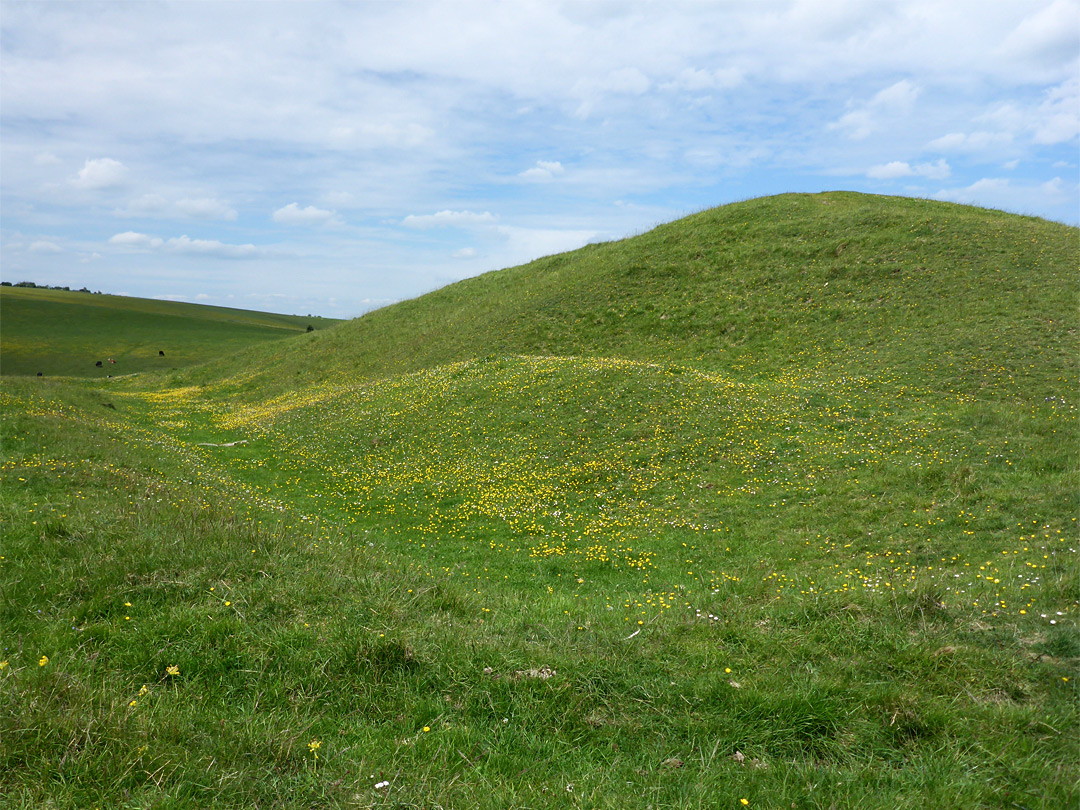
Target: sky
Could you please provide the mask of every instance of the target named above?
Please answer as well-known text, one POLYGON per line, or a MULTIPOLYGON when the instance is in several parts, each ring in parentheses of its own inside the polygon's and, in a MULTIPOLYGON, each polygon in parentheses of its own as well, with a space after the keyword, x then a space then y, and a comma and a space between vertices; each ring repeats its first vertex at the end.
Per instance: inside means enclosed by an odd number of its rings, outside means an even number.
POLYGON ((841 189, 969 203, 1076 224, 1080 215, 1080 0, 762 0, 702 2, 240 2, 0 2, 0 279, 276 312, 346 318, 474 276, 591 243, 624 238, 705 208, 764 195, 841 189))

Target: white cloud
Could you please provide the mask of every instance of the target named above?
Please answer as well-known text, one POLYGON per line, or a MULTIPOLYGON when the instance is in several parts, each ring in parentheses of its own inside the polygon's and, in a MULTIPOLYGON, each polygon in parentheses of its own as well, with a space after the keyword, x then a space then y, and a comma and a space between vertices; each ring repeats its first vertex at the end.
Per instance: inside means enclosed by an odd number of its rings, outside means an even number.
POLYGON ((733 67, 706 69, 687 67, 681 70, 672 81, 661 86, 665 89, 675 89, 696 92, 715 90, 733 89, 743 84, 745 77, 741 69, 733 67))
POLYGON ((938 199, 988 206, 1023 213, 1036 213, 1039 206, 1052 205, 1065 206, 1074 205, 1079 190, 1075 181, 1066 181, 1058 176, 1044 182, 1014 181, 1004 178, 983 178, 964 188, 939 190, 934 196, 938 199))
POLYGON ((187 198, 176 201, 176 209, 186 216, 194 218, 233 221, 237 219, 237 212, 229 206, 218 200, 210 198, 194 199, 187 198))
POLYGON ((425 229, 437 227, 474 227, 492 225, 497 221, 497 217, 489 212, 478 213, 467 210, 459 211, 443 210, 431 215, 408 215, 403 219, 401 224, 412 228, 425 229))
POLYGON ((896 161, 872 167, 866 172, 867 176, 873 179, 895 179, 903 177, 919 176, 931 179, 944 179, 950 176, 951 169, 945 159, 940 159, 933 163, 925 163, 912 166, 906 162, 896 161))
POLYGON ((34 161, 35 164, 41 166, 57 165, 61 162, 59 158, 50 152, 41 152, 35 156, 34 161))
POLYGON ((879 91, 868 102, 851 110, 829 125, 829 129, 837 129, 846 130, 849 137, 855 140, 862 140, 881 129, 889 120, 907 116, 911 111, 920 93, 920 88, 906 78, 879 91))
POLYGON ((352 193, 345 191, 332 191, 325 194, 323 198, 327 204, 337 207, 347 207, 351 206, 355 203, 356 199, 352 193))
POLYGON ((936 151, 955 152, 977 152, 1009 144, 1013 138, 1009 133, 980 130, 971 133, 953 132, 935 139, 927 144, 928 148, 936 151))
POLYGON ((110 188, 123 185, 126 180, 127 170, 122 162, 109 158, 87 159, 84 165, 71 180, 72 185, 84 189, 93 190, 110 188))
POLYGON ((520 173, 518 176, 527 180, 546 182, 551 180, 555 177, 565 173, 565 169, 560 161, 537 161, 536 166, 520 173))
POLYGON ((1048 92, 1044 101, 1040 104, 1035 117, 1033 140, 1038 144, 1050 145, 1069 142, 1080 136, 1080 81, 1074 78, 1048 92))
POLYGON ((1054 196, 1060 196, 1064 191, 1064 183, 1061 177, 1056 177, 1040 185, 1040 190, 1049 195, 1054 196))
POLYGON ((1020 164, 1019 159, 1016 159, 1005 162, 1002 167, 1007 170, 1015 170, 1020 164))
POLYGON ((1076 140, 1080 133, 1080 81, 1072 78, 1043 92, 1042 100, 1037 104, 1001 103, 973 119, 992 128, 968 132, 951 132, 930 142, 928 148, 942 151, 975 153, 993 150, 1012 143, 1022 144, 1029 138, 1033 144, 1051 146, 1076 140))
POLYGON ((467 247, 456 251, 452 255, 453 258, 458 259, 469 259, 477 257, 477 251, 473 248, 467 247))
POLYGON ((362 122, 354 125, 335 125, 329 129, 328 138, 331 145, 340 149, 371 147, 415 148, 422 145, 434 136, 434 130, 417 123, 398 124, 386 122, 380 123, 362 122))
POLYGON ((173 202, 156 193, 146 193, 130 200, 125 207, 112 211, 118 217, 170 217, 177 218, 233 221, 237 219, 237 212, 224 202, 213 198, 183 198, 173 202))
POLYGON ((140 216, 157 214, 165 212, 169 206, 168 200, 158 194, 148 193, 129 201, 125 209, 118 209, 115 213, 122 216, 140 216))
POLYGON ((131 231, 127 231, 113 236, 108 240, 109 244, 117 245, 122 247, 139 248, 155 248, 160 247, 163 243, 162 239, 145 234, 131 231))
POLYGON ((535 228, 512 226, 498 226, 497 232, 506 239, 508 244, 503 257, 507 265, 515 264, 536 258, 579 248, 601 235, 595 230, 564 230, 535 228))
POLYGON ((223 243, 217 240, 206 240, 192 239, 185 235, 167 240, 164 245, 165 249, 176 253, 214 256, 228 258, 251 258, 259 255, 261 251, 252 244, 245 244, 239 245, 223 243))
POLYGON ((972 204, 988 206, 1000 206, 1003 199, 1007 198, 1007 194, 1010 189, 1010 181, 1006 178, 983 178, 964 188, 946 189, 941 189, 934 195, 935 199, 953 201, 968 204, 972 204))
POLYGON ((609 72, 606 76, 600 79, 588 80, 581 80, 580 87, 591 93, 614 93, 634 95, 641 95, 649 90, 651 83, 647 76, 636 67, 623 67, 609 72))
POLYGON ((910 176, 914 173, 907 162, 894 161, 887 164, 872 167, 866 172, 867 176, 876 179, 892 179, 910 176))
POLYGON ((945 159, 941 158, 935 162, 919 164, 914 167, 913 172, 916 176, 920 176, 935 180, 948 178, 951 174, 951 169, 945 159))
POLYGON ((586 118, 591 114, 597 103, 606 96, 615 95, 639 96, 649 91, 652 85, 648 77, 637 67, 623 67, 608 71, 604 76, 583 78, 574 83, 571 94, 581 99, 575 114, 580 118, 586 118))
POLYGON ((905 112, 911 109, 920 93, 920 89, 909 80, 904 79, 878 92, 871 101, 869 106, 875 109, 896 112, 905 112))
POLYGON ((1059 63, 1076 59, 1079 29, 1077 23, 1078 16, 1076 3, 1066 0, 1057 0, 1027 17, 1008 35, 997 52, 1001 56, 1013 59, 1026 59, 1038 63, 1042 62, 1059 63))
POLYGON ((333 211, 317 208, 310 205, 302 209, 294 202, 273 212, 272 218, 276 222, 289 225, 305 225, 324 224, 333 220, 335 215, 333 211))
POLYGON ((964 191, 976 194, 987 192, 997 192, 1009 187, 1009 180, 1005 178, 983 178, 969 186, 964 191))
POLYGON ((229 244, 214 240, 192 239, 186 235, 166 240, 138 232, 129 231, 115 235, 108 240, 109 244, 125 248, 140 249, 158 249, 178 254, 210 256, 228 258, 251 258, 265 253, 252 244, 229 244))
POLYGON ((60 253, 64 250, 58 245, 53 242, 45 240, 40 240, 30 243, 28 250, 33 253, 60 253))

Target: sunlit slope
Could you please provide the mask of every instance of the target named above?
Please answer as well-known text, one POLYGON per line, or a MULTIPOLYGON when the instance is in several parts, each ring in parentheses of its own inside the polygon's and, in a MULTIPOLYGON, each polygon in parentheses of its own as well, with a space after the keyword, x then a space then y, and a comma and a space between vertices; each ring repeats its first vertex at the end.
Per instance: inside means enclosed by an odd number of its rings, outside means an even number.
POLYGON ((471 279, 269 351, 258 350, 201 372, 199 382, 242 371, 248 390, 289 387, 323 379, 383 376, 470 358, 515 353, 602 356, 692 364, 700 369, 769 375, 823 360, 844 369, 857 357, 863 372, 886 368, 922 377, 921 367, 932 365, 951 387, 975 393, 990 388, 1052 397, 1054 381, 1074 373, 1078 341, 1070 326, 1076 306, 1078 230, 1057 223, 947 203, 836 192, 816 195, 792 194, 746 201, 702 212, 623 241, 592 246, 471 279))
POLYGON ((313 523, 342 526, 408 554, 421 570, 472 577, 477 588, 551 586, 564 598, 632 600, 618 606, 628 620, 673 606, 686 609, 677 593, 699 600, 739 579, 741 593, 885 593, 932 589, 981 615, 996 614, 1003 604, 1064 611, 1073 601, 1075 582, 1063 542, 1076 528, 1069 522, 1075 481, 1067 438, 1076 420, 1075 408, 1045 402, 1032 414, 979 405, 971 396, 913 387, 896 376, 833 376, 823 365, 769 380, 745 382, 728 374, 619 359, 520 356, 451 364, 369 383, 324 383, 249 406, 189 389, 153 398, 152 422, 172 425, 210 479, 235 482, 260 503, 287 502, 313 523))
POLYGON ((94 377, 179 368, 207 362, 254 344, 258 344, 305 332, 309 325, 318 330, 337 321, 166 301, 38 288, 0 287, 0 371, 5 375, 56 375, 94 377))

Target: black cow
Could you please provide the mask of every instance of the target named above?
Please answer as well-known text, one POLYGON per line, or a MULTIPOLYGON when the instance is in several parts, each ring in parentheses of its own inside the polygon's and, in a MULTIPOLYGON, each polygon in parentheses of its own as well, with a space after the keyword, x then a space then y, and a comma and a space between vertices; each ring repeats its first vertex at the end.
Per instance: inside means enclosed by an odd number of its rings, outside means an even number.
POLYGON ((100 360, 95 363, 96 367, 102 367, 102 360, 101 362, 100 360))
POLYGON ((159 350, 159 355, 160 357, 164 357, 165 355, 164 351, 159 350))

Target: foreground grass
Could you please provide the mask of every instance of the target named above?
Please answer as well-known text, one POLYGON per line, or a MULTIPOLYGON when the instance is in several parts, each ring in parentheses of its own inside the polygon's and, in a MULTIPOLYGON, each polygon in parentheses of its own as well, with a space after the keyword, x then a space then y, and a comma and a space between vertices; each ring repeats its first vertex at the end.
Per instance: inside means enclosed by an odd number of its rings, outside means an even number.
MULTIPOLYGON (((722 583, 646 597, 641 583, 595 571, 603 586, 590 596, 552 567, 493 552, 487 567, 515 582, 442 567, 406 542, 391 521, 308 520, 303 509, 279 511, 257 488, 207 462, 210 449, 158 435, 157 448, 138 437, 122 408, 102 408, 103 393, 27 383, 4 383, 3 553, 3 758, 0 783, 7 805, 32 807, 139 806, 712 807, 718 806, 895 807, 1071 806, 1076 800, 1076 671, 1080 648, 1074 604, 1046 618, 955 603, 928 572, 895 591, 775 589, 760 576, 768 570, 815 579, 829 572, 789 547, 763 544, 734 555, 722 583), (800 564, 761 566, 782 547, 800 564), (529 584, 528 565, 546 584, 529 584)), ((1076 584, 1058 564, 1055 576, 1066 599, 1076 584)), ((648 575, 671 576, 662 564, 648 575)))

